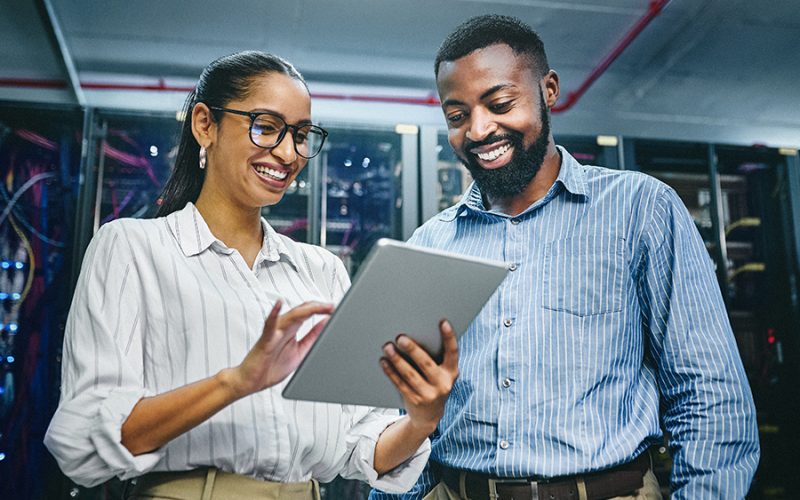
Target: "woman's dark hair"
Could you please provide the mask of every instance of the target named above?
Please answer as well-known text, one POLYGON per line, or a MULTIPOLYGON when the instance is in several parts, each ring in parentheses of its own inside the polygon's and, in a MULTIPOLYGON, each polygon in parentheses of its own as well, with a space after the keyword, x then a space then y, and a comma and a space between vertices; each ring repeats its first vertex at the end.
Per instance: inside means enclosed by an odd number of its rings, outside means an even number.
MULTIPOLYGON (((275 55, 256 51, 243 51, 217 59, 208 65, 203 71, 194 90, 188 96, 183 108, 184 115, 178 150, 173 170, 162 191, 156 216, 160 217, 182 209, 188 201, 195 202, 199 196, 205 177, 205 170, 199 169, 199 155, 200 147, 192 132, 192 110, 196 104, 202 102, 209 106, 224 107, 231 101, 246 98, 254 78, 267 73, 279 73, 295 79, 305 84, 303 77, 289 62, 275 55)), ((212 118, 217 121, 221 118, 221 112, 212 110, 212 118)))
POLYGON ((445 39, 439 49, 434 64, 435 75, 438 79, 440 64, 445 61, 454 61, 471 53, 476 50, 500 43, 505 44, 512 48, 515 54, 522 55, 526 57, 531 68, 538 73, 536 77, 541 77, 550 70, 542 40, 539 36, 531 27, 515 17, 491 14, 474 17, 466 21, 453 30, 445 39))

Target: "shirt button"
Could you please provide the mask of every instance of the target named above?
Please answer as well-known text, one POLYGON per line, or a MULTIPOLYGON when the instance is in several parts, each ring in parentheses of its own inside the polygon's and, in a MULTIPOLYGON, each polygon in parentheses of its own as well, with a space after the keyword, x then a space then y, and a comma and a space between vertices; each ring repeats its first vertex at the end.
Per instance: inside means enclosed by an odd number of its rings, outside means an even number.
POLYGON ((512 383, 510 379, 509 378, 505 378, 502 382, 502 386, 505 388, 509 388, 510 387, 512 383))
POLYGON ((509 448, 509 442, 505 440, 501 440, 499 444, 500 448, 504 450, 509 448))
POLYGON ((510 319, 505 319, 503 322, 504 326, 509 327, 513 324, 513 320, 509 318, 510 319))
POLYGON ((512 225, 518 225, 520 222, 520 220, 515 218, 512 218, 510 221, 512 225))
POLYGON ((516 263, 513 263, 509 265, 508 269, 513 272, 514 271, 516 271, 518 267, 516 263))

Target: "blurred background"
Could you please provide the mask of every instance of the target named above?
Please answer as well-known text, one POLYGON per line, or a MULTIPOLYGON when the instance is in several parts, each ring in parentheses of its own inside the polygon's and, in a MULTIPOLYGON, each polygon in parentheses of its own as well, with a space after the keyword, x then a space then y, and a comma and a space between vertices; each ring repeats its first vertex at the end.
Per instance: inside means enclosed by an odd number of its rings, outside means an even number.
MULTIPOLYGON (((246 49, 266 50, 287 58, 305 75, 313 96, 313 118, 332 133, 323 153, 312 160, 279 205, 263 209, 274 228, 300 241, 323 245, 341 257, 353 274, 375 240, 385 236, 404 240, 425 219, 458 200, 470 179, 449 148, 433 79, 433 58, 442 38, 466 18, 487 12, 519 16, 542 35, 551 65, 561 76, 562 97, 552 119, 555 138, 581 162, 649 173, 674 187, 688 207, 716 265, 718 280, 756 401, 763 455, 749 498, 797 498, 797 460, 800 447, 800 308, 798 290, 800 232, 800 16, 796 0, 405 0, 271 0, 194 1, 0 0, 0 357, 0 499, 115 499, 121 487, 115 480, 94 489, 80 488, 63 477, 41 441, 58 399, 61 341, 72 290, 86 245, 99 226, 118 217, 144 217, 151 209, 174 159, 182 103, 205 65, 219 56, 246 49)), ((338 481, 324 486, 326 499, 361 498, 368 490, 359 483, 338 481)), ((658 475, 665 487, 671 463, 665 446, 655 448, 658 475)))

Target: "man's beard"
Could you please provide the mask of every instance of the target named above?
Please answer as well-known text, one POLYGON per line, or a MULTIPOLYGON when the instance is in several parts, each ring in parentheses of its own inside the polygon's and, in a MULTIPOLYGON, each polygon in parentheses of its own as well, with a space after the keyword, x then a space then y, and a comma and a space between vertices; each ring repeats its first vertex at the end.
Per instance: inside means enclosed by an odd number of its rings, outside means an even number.
POLYGON ((472 176, 484 197, 490 199, 502 199, 511 197, 523 192, 530 183, 542 166, 549 144, 550 126, 549 115, 543 99, 540 99, 540 123, 542 124, 540 133, 532 145, 526 151, 523 144, 523 134, 513 130, 501 135, 493 135, 480 142, 470 142, 466 143, 459 157, 472 176), (475 155, 469 151, 475 148, 505 140, 509 142, 513 148, 513 156, 508 164, 498 169, 485 169, 480 166, 475 155))

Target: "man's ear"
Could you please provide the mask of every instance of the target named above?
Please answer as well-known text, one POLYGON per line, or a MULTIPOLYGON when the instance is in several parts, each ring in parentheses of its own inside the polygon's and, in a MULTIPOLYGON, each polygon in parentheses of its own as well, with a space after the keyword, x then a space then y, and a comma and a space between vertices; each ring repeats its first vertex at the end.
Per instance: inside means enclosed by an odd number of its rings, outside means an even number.
POLYGON ((217 130, 217 124, 213 117, 210 108, 204 103, 200 102, 195 105, 192 110, 192 133, 200 146, 207 148, 215 142, 217 130))
POLYGON ((554 107, 560 95, 560 87, 558 74, 554 70, 550 70, 543 76, 542 81, 546 104, 548 108, 554 107))

